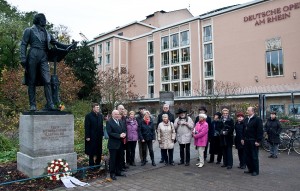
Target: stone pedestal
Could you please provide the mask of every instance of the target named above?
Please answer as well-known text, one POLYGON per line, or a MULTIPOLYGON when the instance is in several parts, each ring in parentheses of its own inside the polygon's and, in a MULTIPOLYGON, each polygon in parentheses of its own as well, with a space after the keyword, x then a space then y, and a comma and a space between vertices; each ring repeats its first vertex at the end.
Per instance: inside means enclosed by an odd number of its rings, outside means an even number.
POLYGON ((46 172, 45 170, 49 162, 50 162, 54 159, 64 159, 68 162, 71 169, 77 169, 77 155, 74 151, 74 116, 70 114, 58 112, 35 112, 33 113, 24 113, 20 116, 19 135, 20 152, 17 153, 17 169, 30 177, 42 175, 46 172))

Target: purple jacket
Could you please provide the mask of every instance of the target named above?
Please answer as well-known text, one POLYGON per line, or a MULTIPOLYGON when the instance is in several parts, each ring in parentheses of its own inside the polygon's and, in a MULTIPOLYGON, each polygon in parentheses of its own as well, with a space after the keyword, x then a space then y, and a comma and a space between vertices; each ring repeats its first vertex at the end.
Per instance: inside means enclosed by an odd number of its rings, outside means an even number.
POLYGON ((136 119, 134 117, 133 119, 129 118, 127 119, 126 119, 127 135, 127 141, 137 141, 138 139, 138 124, 136 119))
POLYGON ((201 122, 197 122, 195 128, 193 132, 194 139, 194 143, 196 146, 205 147, 207 145, 208 137, 208 126, 207 122, 203 121, 201 122))

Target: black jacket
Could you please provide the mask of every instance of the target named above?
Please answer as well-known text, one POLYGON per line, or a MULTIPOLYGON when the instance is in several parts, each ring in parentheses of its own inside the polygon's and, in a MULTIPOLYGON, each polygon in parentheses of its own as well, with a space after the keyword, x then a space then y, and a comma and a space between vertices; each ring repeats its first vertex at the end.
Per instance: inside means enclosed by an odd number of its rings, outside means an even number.
POLYGON ((153 121, 151 119, 148 125, 146 123, 143 119, 139 126, 138 130, 139 136, 139 140, 146 140, 144 141, 155 140, 156 138, 155 129, 153 121))
POLYGON ((244 140, 248 140, 253 141, 260 143, 263 137, 263 127, 262 120, 258 117, 255 114, 249 121, 249 117, 246 117, 244 120, 245 126, 243 131, 243 135, 242 139, 244 140))
POLYGON ((92 154, 94 155, 101 154, 102 152, 102 138, 104 133, 103 132, 103 118, 102 114, 99 113, 97 116, 95 112, 90 112, 85 116, 85 120, 84 124, 85 128, 85 153, 88 155, 92 154), (90 141, 86 141, 86 138, 90 138, 90 141))
POLYGON ((242 146, 241 142, 243 135, 243 129, 245 128, 245 124, 244 121, 238 122, 238 120, 235 124, 235 130, 236 134, 235 139, 235 145, 236 149, 240 149, 243 148, 243 144, 242 146))
POLYGON ((280 122, 276 119, 276 118, 272 120, 273 119, 269 118, 266 123, 265 125, 265 129, 268 135, 268 141, 271 143, 276 144, 280 144, 280 134, 282 129, 281 126, 280 122))
POLYGON ((115 122, 113 118, 111 118, 107 121, 106 125, 106 129, 109 137, 108 142, 107 148, 110 149, 119 149, 121 145, 122 144, 123 144, 122 140, 120 136, 121 133, 126 133, 126 129, 121 121, 120 120, 119 125, 115 122))
POLYGON ((222 117, 221 120, 223 124, 223 128, 221 129, 220 136, 220 140, 221 146, 229 146, 229 147, 233 145, 233 138, 234 126, 234 122, 232 118, 228 118, 225 120, 224 121, 222 117))

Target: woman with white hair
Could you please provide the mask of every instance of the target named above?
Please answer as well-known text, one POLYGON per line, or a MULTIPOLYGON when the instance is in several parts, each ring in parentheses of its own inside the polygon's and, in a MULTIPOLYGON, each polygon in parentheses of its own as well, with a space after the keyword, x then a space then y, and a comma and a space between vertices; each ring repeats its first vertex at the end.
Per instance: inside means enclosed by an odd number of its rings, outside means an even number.
POLYGON ((195 164, 200 168, 202 168, 204 165, 204 155, 203 150, 204 152, 207 143, 208 137, 208 125, 206 121, 207 115, 205 114, 199 114, 199 121, 197 122, 192 134, 193 134, 194 139, 194 143, 198 151, 199 157, 199 163, 195 164))
POLYGON ((174 141, 176 136, 175 129, 173 124, 169 119, 169 118, 168 114, 163 114, 162 117, 163 122, 159 123, 157 130, 157 137, 159 144, 159 146, 161 149, 162 156, 165 163, 165 165, 171 164, 170 165, 174 166, 173 157, 174 141))

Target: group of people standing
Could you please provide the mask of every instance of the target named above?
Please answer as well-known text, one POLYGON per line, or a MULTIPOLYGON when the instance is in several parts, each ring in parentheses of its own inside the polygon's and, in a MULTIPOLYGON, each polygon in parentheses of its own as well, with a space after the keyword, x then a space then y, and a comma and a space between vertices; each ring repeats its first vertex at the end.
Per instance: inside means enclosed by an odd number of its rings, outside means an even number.
MULTIPOLYGON (((232 169, 233 163, 232 147, 233 143, 238 151, 239 163, 239 168, 243 169, 248 168, 245 172, 255 176, 259 174, 258 148, 263 137, 263 129, 262 120, 254 114, 254 108, 250 106, 247 110, 247 118, 240 112, 236 114, 236 122, 229 116, 229 111, 226 107, 221 112, 216 112, 212 119, 206 115, 207 111, 205 107, 199 107, 199 115, 194 122, 187 114, 186 109, 180 108, 176 111, 177 117, 169 111, 169 104, 164 104, 162 112, 158 116, 156 126, 149 112, 142 106, 136 116, 134 111, 127 112, 123 105, 119 105, 116 110, 112 111, 111 118, 106 121, 106 129, 108 136, 108 147, 110 156, 109 161, 109 165, 110 177, 115 181, 117 176, 126 176, 124 173, 129 166, 136 166, 135 159, 135 153, 137 142, 139 147, 139 153, 142 167, 147 164, 147 156, 149 153, 152 166, 156 166, 154 158, 153 144, 157 139, 161 153, 161 158, 160 163, 164 163, 168 165, 174 166, 173 155, 175 142, 178 142, 180 150, 180 160, 178 165, 190 166, 190 150, 192 139, 194 139, 194 144, 199 156, 197 167, 202 168, 207 157, 208 145, 210 155, 208 163, 213 163, 216 154, 217 160, 216 164, 220 164, 223 157, 223 165, 220 166, 232 169), (234 131, 237 133, 234 138, 234 131)), ((93 104, 91 113, 87 114, 85 120, 85 130, 86 152, 89 156, 89 166, 99 165, 101 160, 103 128, 103 116, 99 113, 99 104, 93 104)))

